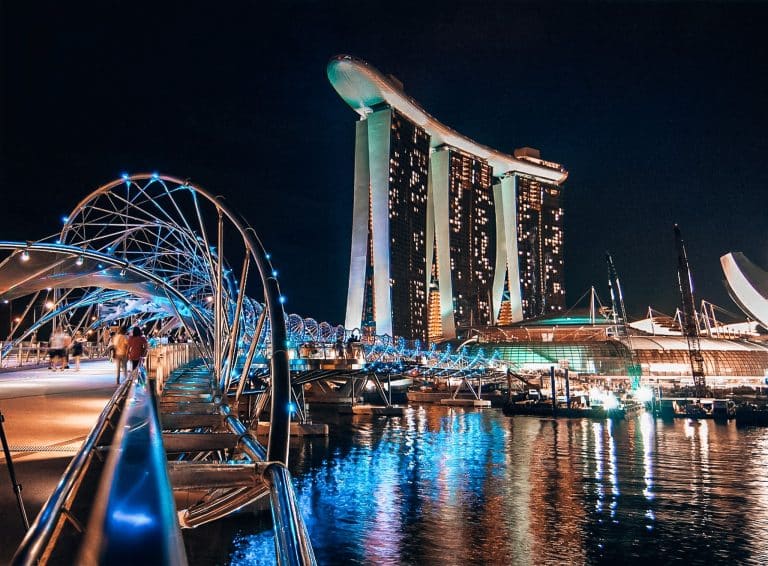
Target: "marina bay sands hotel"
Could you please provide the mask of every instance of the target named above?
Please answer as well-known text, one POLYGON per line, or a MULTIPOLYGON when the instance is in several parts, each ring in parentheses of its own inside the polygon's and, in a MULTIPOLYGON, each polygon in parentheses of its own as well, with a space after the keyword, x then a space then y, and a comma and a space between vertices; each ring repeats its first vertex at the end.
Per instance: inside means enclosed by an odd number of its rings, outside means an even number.
POLYGON ((455 338, 462 328, 510 323, 561 311, 564 307, 562 185, 569 174, 561 165, 543 160, 536 149, 522 148, 509 155, 479 144, 437 121, 403 91, 402 84, 360 60, 343 54, 330 60, 326 74, 337 93, 361 116, 356 124, 352 242, 345 326, 367 333, 433 341, 455 338))

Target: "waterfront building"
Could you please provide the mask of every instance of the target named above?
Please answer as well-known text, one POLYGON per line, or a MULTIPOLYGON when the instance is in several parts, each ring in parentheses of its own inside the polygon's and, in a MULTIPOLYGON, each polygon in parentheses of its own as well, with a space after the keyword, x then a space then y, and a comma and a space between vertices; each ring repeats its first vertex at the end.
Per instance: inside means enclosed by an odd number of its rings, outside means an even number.
POLYGON ((362 329, 365 333, 434 341, 455 338, 459 329, 520 320, 555 312, 563 309, 563 212, 560 189, 568 174, 560 164, 542 160, 538 151, 526 147, 511 156, 474 142, 437 121, 403 91, 402 84, 355 58, 338 55, 328 65, 328 78, 341 97, 361 116, 356 127, 352 241, 345 327, 362 329))
MULTIPOLYGON (((566 316, 552 316, 505 326, 498 326, 479 329, 479 343, 469 346, 471 353, 481 347, 487 354, 495 350, 501 359, 506 360, 513 371, 524 373, 531 372, 548 372, 553 365, 558 371, 567 367, 572 376, 629 380, 628 366, 634 356, 641 368, 643 381, 649 384, 671 386, 693 384, 687 340, 671 318, 665 316, 649 325, 646 320, 631 323, 632 333, 631 342, 619 340, 615 335, 615 324, 612 320, 571 313, 566 316), (652 332, 641 331, 639 327, 656 329, 652 332)), ((748 334, 728 339, 716 337, 718 332, 714 329, 701 337, 700 342, 707 384, 714 387, 763 386, 768 375, 768 345, 758 334, 748 334)))

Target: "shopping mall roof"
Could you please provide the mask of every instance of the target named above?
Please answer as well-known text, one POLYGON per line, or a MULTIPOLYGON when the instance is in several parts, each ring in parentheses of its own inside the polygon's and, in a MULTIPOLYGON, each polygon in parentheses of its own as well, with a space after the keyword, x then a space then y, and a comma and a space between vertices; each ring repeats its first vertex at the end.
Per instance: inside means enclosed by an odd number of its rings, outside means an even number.
MULTIPOLYGON (((686 338, 681 336, 632 336, 631 340, 633 349, 638 350, 688 350, 688 343, 686 338)), ((759 351, 768 352, 768 346, 764 344, 743 340, 733 340, 702 337, 700 340, 700 349, 703 351, 759 351)))

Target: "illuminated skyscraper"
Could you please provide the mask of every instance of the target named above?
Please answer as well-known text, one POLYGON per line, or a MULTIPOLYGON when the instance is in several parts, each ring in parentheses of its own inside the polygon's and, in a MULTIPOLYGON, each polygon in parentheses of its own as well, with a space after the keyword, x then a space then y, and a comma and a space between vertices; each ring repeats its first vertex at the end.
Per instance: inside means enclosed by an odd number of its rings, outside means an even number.
POLYGON ((449 146, 441 146, 433 150, 430 161, 430 185, 427 242, 437 244, 428 248, 427 264, 437 266, 442 333, 444 337, 455 337, 457 327, 487 325, 493 323, 492 287, 496 249, 492 179, 492 170, 487 161, 449 146))
POLYGON ((353 231, 345 327, 414 339, 455 338, 458 329, 517 320, 559 310, 563 305, 562 212, 559 187, 568 174, 559 164, 541 160, 537 151, 526 148, 514 157, 480 145, 438 122, 406 95, 398 81, 349 56, 337 56, 328 64, 328 77, 337 92, 361 116, 356 126, 353 231))
POLYGON ((346 325, 350 328, 362 328, 364 332, 427 339, 427 281, 426 232, 429 137, 424 130, 387 105, 379 105, 356 125, 355 183, 352 251, 346 325))
MULTIPOLYGON (((516 174, 518 210, 518 248, 522 310, 523 318, 532 318, 562 311, 565 305, 565 294, 563 276, 563 209, 561 199, 561 188, 557 185, 533 177, 516 174)), ((524 148, 515 152, 516 156, 522 159, 539 159, 539 152, 530 148, 524 148)))

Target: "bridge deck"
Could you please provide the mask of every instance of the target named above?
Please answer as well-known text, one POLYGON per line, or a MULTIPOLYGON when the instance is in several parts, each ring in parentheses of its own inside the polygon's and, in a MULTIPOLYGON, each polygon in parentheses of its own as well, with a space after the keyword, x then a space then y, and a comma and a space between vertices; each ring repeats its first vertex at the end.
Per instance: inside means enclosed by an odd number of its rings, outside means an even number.
MULTIPOLYGON (((93 426, 115 390, 115 366, 107 361, 82 362, 80 373, 70 370, 55 373, 45 369, 26 369, 0 373, 0 408, 5 418, 4 424, 18 480, 23 486, 22 494, 29 518, 33 520, 47 499, 72 458, 93 426)), ((0 451, 0 558, 0 564, 7 564, 23 537, 24 531, 8 477, 5 461, 0 451)))

